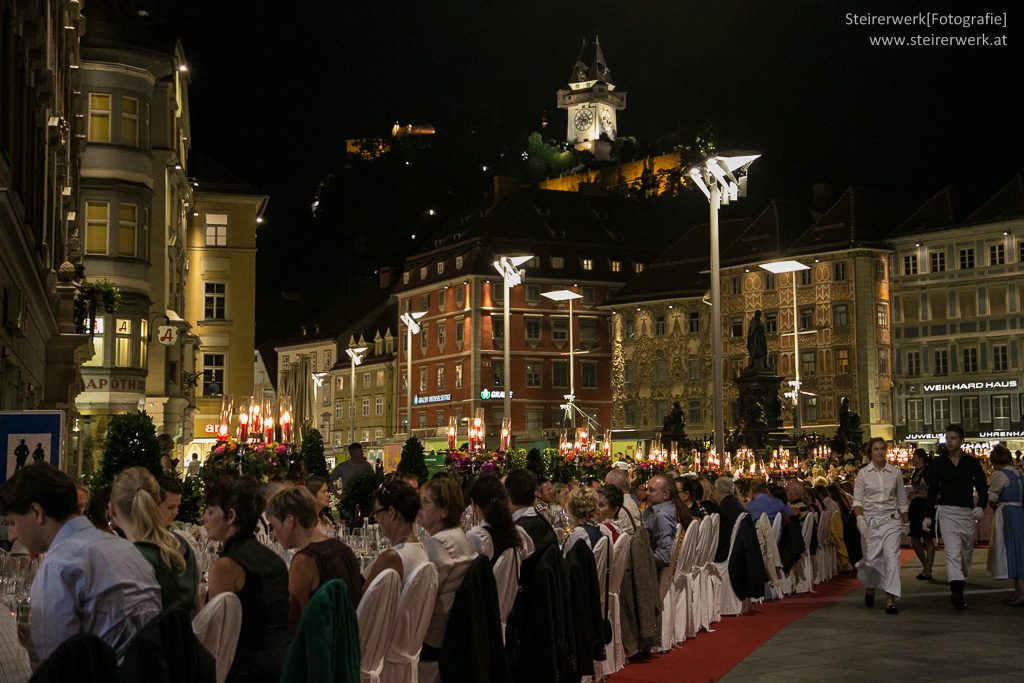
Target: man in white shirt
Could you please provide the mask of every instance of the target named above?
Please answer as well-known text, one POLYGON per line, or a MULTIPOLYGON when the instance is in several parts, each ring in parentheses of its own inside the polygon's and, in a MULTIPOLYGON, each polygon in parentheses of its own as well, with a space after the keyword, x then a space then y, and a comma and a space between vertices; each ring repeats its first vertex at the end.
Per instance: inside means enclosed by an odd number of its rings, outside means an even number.
POLYGON ((616 486, 623 492, 623 505, 620 509, 615 521, 617 525, 623 532, 632 535, 636 526, 641 523, 641 515, 637 503, 630 494, 630 485, 627 470, 617 466, 608 472, 605 478, 605 483, 616 486))
POLYGON ((865 553, 858 565, 858 579, 866 586, 865 603, 869 608, 873 605, 875 589, 882 586, 887 595, 886 613, 897 614, 896 602, 901 594, 899 553, 901 536, 908 530, 908 501, 901 471, 886 461, 886 442, 878 436, 869 442, 870 463, 859 471, 854 488, 853 511, 857 518, 858 529, 865 541, 865 553))

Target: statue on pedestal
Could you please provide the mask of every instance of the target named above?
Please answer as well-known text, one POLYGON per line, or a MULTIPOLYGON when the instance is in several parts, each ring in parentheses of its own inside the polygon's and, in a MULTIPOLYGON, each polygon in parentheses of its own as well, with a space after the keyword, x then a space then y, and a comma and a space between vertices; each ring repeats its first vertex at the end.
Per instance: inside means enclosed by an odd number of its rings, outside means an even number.
POLYGON ((762 318, 762 310, 756 310, 753 318, 750 323, 746 342, 749 360, 747 368, 756 371, 768 371, 767 360, 768 352, 767 348, 766 331, 762 318))
POLYGON ((669 414, 664 417, 662 433, 662 447, 666 450, 670 449, 673 442, 681 446, 686 438, 685 431, 685 422, 682 409, 679 402, 675 401, 669 414))

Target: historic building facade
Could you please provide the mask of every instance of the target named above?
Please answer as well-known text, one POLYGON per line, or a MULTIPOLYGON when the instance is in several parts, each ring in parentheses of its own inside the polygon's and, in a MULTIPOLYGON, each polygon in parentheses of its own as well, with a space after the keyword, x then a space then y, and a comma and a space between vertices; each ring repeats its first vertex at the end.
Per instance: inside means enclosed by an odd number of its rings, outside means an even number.
POLYGON ((892 246, 891 268, 893 273, 893 320, 897 351, 895 365, 896 437, 912 441, 936 442, 948 423, 961 423, 970 439, 1008 442, 1017 449, 1024 443, 1024 389, 1022 385, 1022 300, 1024 277, 1024 186, 1019 175, 968 216, 958 221, 948 187, 941 191, 903 223, 889 242, 892 246))
POLYGON ((376 320, 360 329, 357 338, 353 332, 343 346, 339 339, 340 358, 331 371, 328 382, 333 384, 333 404, 326 392, 318 408, 318 422, 326 428, 325 435, 330 433, 332 450, 342 456, 347 445, 353 441, 375 446, 390 439, 395 431, 397 372, 397 349, 398 341, 393 332, 395 319, 393 306, 384 306, 376 320), (365 349, 353 373, 352 361, 346 349, 365 349))

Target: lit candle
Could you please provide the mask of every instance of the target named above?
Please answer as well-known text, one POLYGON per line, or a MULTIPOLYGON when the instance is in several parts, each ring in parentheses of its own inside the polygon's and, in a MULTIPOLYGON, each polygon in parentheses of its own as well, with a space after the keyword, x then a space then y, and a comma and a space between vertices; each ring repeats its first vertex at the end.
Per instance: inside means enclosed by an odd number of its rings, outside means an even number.
POLYGON ((239 413, 239 442, 245 442, 248 438, 248 421, 249 417, 247 412, 244 411, 239 413))
POLYGON ((457 429, 457 418, 453 416, 449 418, 449 423, 447 431, 447 442, 449 451, 453 451, 456 449, 457 429))
POLYGON ((289 412, 286 407, 282 413, 279 421, 282 432, 282 443, 289 443, 290 441, 291 417, 289 412))

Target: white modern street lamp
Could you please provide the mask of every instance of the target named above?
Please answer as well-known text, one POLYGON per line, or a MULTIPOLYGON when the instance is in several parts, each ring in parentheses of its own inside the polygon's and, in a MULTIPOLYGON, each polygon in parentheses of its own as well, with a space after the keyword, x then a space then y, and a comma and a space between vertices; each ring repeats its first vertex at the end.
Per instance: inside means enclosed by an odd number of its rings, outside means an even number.
POLYGON ((412 437, 412 418, 411 414, 412 402, 412 379, 411 375, 412 365, 412 335, 420 332, 421 327, 417 320, 425 315, 425 311, 420 312, 407 312, 400 315, 400 322, 405 324, 407 328, 407 342, 406 346, 407 358, 407 371, 406 375, 407 381, 407 412, 408 436, 412 437))
POLYGON ((568 402, 571 424, 575 428, 575 391, 574 376, 575 354, 572 313, 574 300, 581 299, 582 295, 567 289, 541 293, 544 297, 557 302, 568 301, 568 332, 569 354, 569 394, 564 397, 568 402))
POLYGON ((709 200, 712 323, 711 328, 713 359, 713 413, 715 448, 720 457, 725 452, 724 427, 722 343, 721 338, 720 274, 718 213, 721 206, 746 195, 747 174, 750 166, 761 154, 754 152, 724 152, 713 154, 701 162, 687 169, 687 174, 709 200))
POLYGON ((811 269, 810 267, 796 260, 784 260, 759 265, 761 268, 774 274, 790 273, 792 281, 792 309, 794 348, 794 380, 787 382, 792 389, 784 395, 792 400, 794 408, 793 428, 795 436, 801 426, 800 401, 801 392, 799 342, 799 334, 814 333, 814 329, 800 332, 798 322, 797 285, 797 272, 811 269))
POLYGON ((364 356, 367 351, 367 347, 346 347, 346 352, 349 357, 351 362, 350 381, 350 429, 349 444, 354 443, 354 425, 356 417, 355 391, 356 383, 356 367, 362 363, 364 356))
POLYGON ((509 329, 510 325, 510 289, 522 283, 526 271, 518 268, 532 259, 533 255, 521 255, 519 256, 502 256, 492 263, 503 279, 504 294, 503 319, 503 336, 504 358, 503 378, 504 388, 503 418, 511 418, 511 394, 510 341, 511 337, 509 329))

